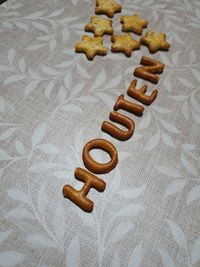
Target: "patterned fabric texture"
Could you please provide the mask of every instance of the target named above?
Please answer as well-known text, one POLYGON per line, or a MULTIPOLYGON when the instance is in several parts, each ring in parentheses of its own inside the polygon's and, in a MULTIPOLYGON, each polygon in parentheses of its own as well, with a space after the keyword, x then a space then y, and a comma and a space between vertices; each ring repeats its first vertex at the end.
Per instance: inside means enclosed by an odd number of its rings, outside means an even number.
MULTIPOLYGON (((113 21, 115 34, 121 34, 120 15, 138 14, 149 21, 148 29, 167 34, 167 39, 171 44, 170 52, 158 52, 153 55, 149 54, 147 47, 143 46, 128 59, 124 54, 110 52, 111 43, 109 35, 104 37, 105 45, 108 49, 108 54, 104 57, 96 56, 92 62, 88 61, 84 54, 75 54, 73 45, 80 41, 84 31, 84 27, 94 14, 95 0, 11 0, 0 6, 0 126, 1 130, 0 137, 1 182, 0 193, 1 210, 0 251, 0 266, 27 266, 49 267, 61 266, 74 267, 79 266, 178 267, 200 267, 200 76, 200 0, 121 0, 122 12, 114 16, 113 21), (131 100, 126 94, 130 82, 134 79, 133 71, 139 64, 142 55, 148 56, 167 64, 157 86, 147 82, 149 93, 156 87, 159 91, 157 99, 149 107, 145 107, 144 115, 139 118, 129 114, 136 124, 135 132, 132 138, 125 142, 118 141, 101 131, 101 125, 108 117, 119 94, 125 94, 127 99, 131 100), (84 212, 62 195, 62 188, 66 183, 80 189, 83 185, 74 178, 74 168, 83 167, 82 150, 86 142, 96 138, 104 138, 111 141, 117 148, 119 155, 119 162, 114 171, 100 177, 106 181, 106 189, 102 194, 92 189, 88 195, 95 203, 93 212, 89 214, 84 212)), ((91 154, 100 161, 107 161, 107 154, 99 150, 94 150, 91 154)), ((138 78, 138 87, 146 82, 138 78)), ((139 36, 132 34, 137 41, 139 36)))

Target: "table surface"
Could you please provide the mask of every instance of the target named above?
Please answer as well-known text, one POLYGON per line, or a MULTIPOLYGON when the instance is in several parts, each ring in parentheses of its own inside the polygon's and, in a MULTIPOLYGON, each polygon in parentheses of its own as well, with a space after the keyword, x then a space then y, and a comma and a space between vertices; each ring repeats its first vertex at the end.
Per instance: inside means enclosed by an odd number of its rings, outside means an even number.
MULTIPOLYGON (((122 12, 113 16, 114 33, 121 34, 120 15, 137 13, 149 21, 149 29, 166 33, 171 46, 169 52, 158 52, 151 56, 144 45, 129 58, 123 54, 110 52, 111 43, 109 35, 104 37, 108 53, 105 57, 97 56, 90 63, 83 54, 75 54, 74 47, 84 33, 84 26, 94 14, 95 1, 87 0, 44 0, 11 0, 0 6, 0 79, 1 83, 0 96, 1 127, 0 142, 1 177, 0 198, 1 203, 0 266, 114 266, 143 267, 156 266, 173 267, 200 266, 200 84, 200 2, 196 0, 146 0, 121 0, 122 12), (138 66, 143 55, 160 61, 166 65, 157 87, 148 81, 148 92, 158 88, 158 97, 150 106, 146 107, 142 117, 130 116, 134 120, 136 127, 132 138, 124 142, 118 141, 101 131, 101 125, 108 117, 118 96, 123 93, 130 100, 126 93, 129 84, 134 79, 133 70, 138 66), (118 152, 119 162, 116 168, 108 174, 99 175, 106 183, 106 189, 102 194, 92 189, 88 195, 95 203, 93 212, 89 214, 84 212, 62 195, 62 188, 67 183, 79 189, 83 185, 74 178, 74 168, 83 167, 82 150, 86 142, 96 138, 105 138, 114 144, 118 152)), ((91 153, 99 161, 107 161, 107 155, 98 149, 91 153)), ((138 78, 138 87, 146 83, 138 78)), ((139 36, 133 34, 135 39, 139 41, 139 36)))

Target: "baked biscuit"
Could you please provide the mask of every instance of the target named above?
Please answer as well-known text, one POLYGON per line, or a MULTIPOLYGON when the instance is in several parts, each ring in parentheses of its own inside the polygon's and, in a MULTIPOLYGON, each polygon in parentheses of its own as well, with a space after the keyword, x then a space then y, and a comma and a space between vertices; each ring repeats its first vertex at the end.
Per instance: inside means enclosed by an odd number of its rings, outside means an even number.
POLYGON ((89 31, 94 33, 94 36, 103 36, 104 34, 108 34, 112 35, 113 34, 112 21, 112 20, 102 18, 93 16, 94 17, 91 17, 90 23, 85 26, 85 31, 89 31))
POLYGON ((120 12, 121 10, 121 5, 114 2, 116 1, 112 0, 96 0, 96 4, 95 13, 98 14, 106 14, 107 16, 112 18, 116 12, 120 12))
POLYGON ((122 25, 122 31, 127 32, 133 32, 139 35, 141 35, 144 27, 145 28, 146 28, 148 24, 148 21, 144 19, 142 19, 136 14, 131 16, 129 15, 127 15, 121 16, 120 21, 122 25))
POLYGON ((133 114, 137 116, 142 116, 144 111, 144 107, 139 104, 137 104, 125 99, 123 94, 121 94, 118 98, 113 108, 114 111, 118 111, 120 109, 124 110, 133 114))
POLYGON ((128 91, 127 89, 127 94, 131 97, 137 100, 146 105, 150 105, 156 98, 158 93, 158 91, 157 89, 153 90, 151 94, 149 95, 145 95, 147 89, 147 85, 146 84, 141 87, 140 89, 136 89, 137 81, 138 80, 133 80, 129 86, 128 91))
POLYGON ((154 53, 158 51, 159 50, 169 50, 170 46, 171 45, 167 42, 166 41, 166 34, 162 33, 157 33, 150 30, 148 31, 147 31, 146 35, 141 37, 140 42, 148 47, 150 53, 154 53))
POLYGON ((87 197, 87 195, 92 187, 93 188, 94 188, 100 192, 102 192, 105 190, 106 184, 101 178, 99 178, 93 174, 81 168, 76 168, 74 174, 76 179, 81 181, 84 183, 83 187, 79 190, 76 189, 69 185, 65 185, 63 188, 63 196, 67 198, 73 202, 85 211, 90 212, 93 210, 94 202, 87 197))
POLYGON ((133 50, 136 50, 140 48, 140 43, 132 38, 130 34, 128 32, 127 34, 121 35, 114 35, 111 37, 111 41, 113 42, 111 49, 112 52, 123 52, 126 56, 130 57, 132 53, 133 50))
POLYGON ((109 173, 111 170, 115 168, 118 162, 118 153, 114 145, 109 141, 105 139, 95 139, 90 141, 84 146, 82 156, 85 167, 90 171, 97 174, 109 173), (100 163, 93 159, 89 152, 93 149, 100 149, 108 153, 110 157, 111 158, 109 162, 105 163, 100 163))
POLYGON ((107 121, 105 121, 102 123, 101 130, 105 132, 115 138, 121 141, 124 141, 130 139, 133 134, 135 128, 135 124, 133 120, 126 116, 120 113, 113 111, 112 111, 109 116, 109 118, 110 120, 119 124, 120 124, 126 128, 128 129, 126 130, 124 130, 119 127, 118 127, 107 121))
POLYGON ((140 64, 144 65, 143 67, 139 67, 135 68, 134 73, 135 76, 149 81, 153 83, 157 84, 159 80, 159 76, 155 74, 160 74, 163 72, 165 65, 154 59, 144 56, 142 56, 140 63, 140 64))
POLYGON ((75 46, 75 50, 76 52, 80 52, 85 53, 88 60, 92 60, 93 59, 95 55, 106 55, 107 53, 107 48, 103 46, 103 38, 101 37, 91 37, 87 35, 83 35, 82 37, 82 41, 76 44, 75 46))

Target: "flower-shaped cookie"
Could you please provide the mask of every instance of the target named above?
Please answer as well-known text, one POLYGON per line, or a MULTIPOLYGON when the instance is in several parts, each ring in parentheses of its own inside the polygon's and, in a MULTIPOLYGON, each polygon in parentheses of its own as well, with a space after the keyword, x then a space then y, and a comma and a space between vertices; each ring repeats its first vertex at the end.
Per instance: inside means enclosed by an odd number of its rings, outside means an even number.
POLYGON ((122 31, 127 32, 133 32, 140 35, 142 34, 143 28, 146 28, 148 24, 148 21, 140 18, 139 16, 135 14, 136 15, 129 16, 131 15, 127 15, 121 16, 120 21, 122 25, 122 31))
POLYGON ((114 0, 96 0, 96 4, 95 13, 98 14, 106 14, 107 16, 112 18, 116 12, 120 12, 121 10, 121 5, 117 4, 114 0))
POLYGON ((103 38, 101 37, 91 37, 87 35, 83 35, 82 37, 82 41, 76 44, 75 47, 75 51, 78 52, 82 52, 86 54, 88 60, 92 60, 93 59, 95 55, 106 55, 107 53, 107 48, 103 46, 103 38))
POLYGON ((154 53, 158 51, 159 50, 168 50, 170 48, 170 44, 167 42, 166 41, 166 34, 162 33, 157 33, 150 30, 148 31, 147 31, 146 35, 141 37, 140 42, 148 47, 150 53, 154 53))
POLYGON ((95 36, 103 36, 105 34, 113 34, 112 21, 113 20, 92 16, 94 17, 91 17, 90 23, 85 26, 85 30, 93 32, 95 36))
POLYGON ((130 34, 128 32, 127 34, 121 35, 113 35, 111 38, 111 42, 112 40, 113 44, 111 48, 112 52, 123 52, 126 56, 130 57, 132 53, 132 51, 140 48, 140 43, 132 38, 130 34))

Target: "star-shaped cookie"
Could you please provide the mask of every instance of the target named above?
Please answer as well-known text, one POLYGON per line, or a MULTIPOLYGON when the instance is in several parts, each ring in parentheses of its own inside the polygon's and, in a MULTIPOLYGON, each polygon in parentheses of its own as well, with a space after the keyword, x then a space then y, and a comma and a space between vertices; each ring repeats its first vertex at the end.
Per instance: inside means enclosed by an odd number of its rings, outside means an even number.
POLYGON ((85 25, 85 30, 93 32, 95 36, 103 36, 105 34, 113 34, 112 21, 113 20, 101 18, 93 16, 91 19, 89 24, 85 25))
POLYGON ((140 43, 132 38, 131 35, 132 34, 126 33, 128 34, 120 35, 113 35, 111 38, 111 42, 112 40, 113 44, 111 48, 112 52, 123 52, 126 56, 130 57, 132 53, 132 51, 140 48, 140 43))
POLYGON ((121 5, 116 3, 114 0, 96 0, 96 4, 95 13, 98 14, 106 14, 107 16, 112 18, 116 12, 120 12, 121 10, 121 5))
POLYGON ((141 37, 140 42, 148 47, 150 53, 154 53, 158 51, 159 50, 169 50, 170 46, 171 45, 167 42, 166 41, 166 34, 162 33, 157 33, 150 30, 148 31, 147 31, 146 35, 141 37))
POLYGON ((129 15, 127 15, 121 16, 120 21, 122 25, 122 31, 127 32, 133 32, 139 35, 141 35, 144 27, 145 28, 146 28, 148 24, 148 21, 144 19, 142 19, 136 14, 131 16, 129 15))
POLYGON ((103 38, 101 37, 91 37, 87 35, 83 35, 82 37, 82 41, 76 44, 75 47, 75 51, 77 52, 81 52, 85 53, 88 60, 92 60, 93 59, 95 55, 106 55, 107 53, 107 48, 103 46, 103 38))

